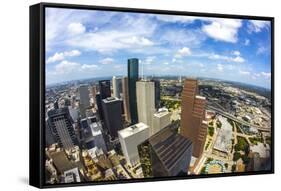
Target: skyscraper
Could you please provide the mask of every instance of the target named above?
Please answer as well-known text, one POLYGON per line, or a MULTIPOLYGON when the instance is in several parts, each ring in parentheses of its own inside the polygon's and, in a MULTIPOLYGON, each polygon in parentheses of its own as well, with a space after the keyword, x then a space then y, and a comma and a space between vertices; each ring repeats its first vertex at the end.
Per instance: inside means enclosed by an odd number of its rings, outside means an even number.
POLYGON ((171 115, 171 112, 167 111, 169 110, 165 108, 160 108, 157 112, 153 114, 152 132, 151 136, 152 135, 153 135, 158 132, 165 127, 166 127, 171 123, 170 119, 171 115))
POLYGON ((161 94, 160 89, 160 81, 156 79, 151 80, 154 82, 155 92, 155 108, 158 109, 161 107, 160 100, 160 92, 161 94))
POLYGON ((139 71, 138 63, 139 63, 137 58, 130 58, 132 59, 128 59, 128 78, 129 96, 129 104, 131 116, 131 120, 132 124, 134 124, 138 122, 137 104, 136 99, 136 83, 139 77, 138 71, 139 71))
POLYGON ((85 84, 81 85, 80 84, 79 90, 80 100, 79 107, 81 116, 84 118, 86 114, 85 115, 86 110, 90 105, 90 101, 89 94, 88 85, 83 85, 85 84))
POLYGON ((128 163, 133 166, 137 164, 139 161, 139 157, 138 153, 137 146, 149 137, 149 128, 146 124, 142 123, 138 123, 138 124, 133 125, 118 132, 120 144, 121 144, 122 151, 126 159, 127 163, 128 163))
POLYGON ((96 103, 98 111, 100 121, 101 120, 103 120, 104 119, 102 107, 102 101, 100 93, 99 93, 97 94, 96 95, 96 103))
POLYGON ((153 115, 155 112, 155 90, 154 83, 155 82, 142 80, 143 81, 137 81, 136 84, 137 101, 138 121, 141 122, 142 122, 148 125, 150 129, 150 135, 152 135, 152 121, 153 115))
POLYGON ((127 122, 131 122, 131 117, 129 103, 129 95, 128 82, 128 78, 126 77, 125 76, 122 80, 122 91, 123 89, 122 94, 123 104, 125 116, 125 118, 127 122))
POLYGON ((193 144, 193 156, 198 158, 202 154, 207 133, 207 124, 205 120, 205 108, 206 102, 206 98, 198 95, 198 81, 194 79, 186 79, 184 83, 184 87, 182 92, 181 115, 181 123, 180 134, 185 137, 190 139, 193 144))
POLYGON ((94 84, 91 89, 92 98, 95 99, 96 97, 96 86, 94 84))
POLYGON ((122 127, 122 102, 120 99, 112 97, 108 97, 108 98, 102 100, 102 106, 104 118, 105 126, 112 139, 115 139, 118 135, 118 129, 119 131, 122 127))
POLYGON ((48 126, 50 127, 56 141, 57 143, 58 141, 59 146, 64 148, 65 149, 70 149, 74 147, 76 145, 78 145, 78 141, 76 136, 72 125, 72 121, 67 106, 63 108, 50 110, 48 113, 48 126))
POLYGON ((111 97, 111 91, 110 84, 110 80, 103 80, 99 81, 100 94, 102 100, 103 99, 104 99, 108 97, 111 97))
POLYGON ((48 147, 53 144, 56 143, 55 138, 54 140, 54 136, 50 127, 47 121, 46 120, 45 133, 45 146, 48 147))
POLYGON ((192 154, 192 142, 188 139, 184 137, 177 133, 177 130, 173 128, 174 124, 171 124, 160 131, 140 144, 139 143, 138 150, 141 164, 144 177, 162 177, 170 176, 187 175, 188 170, 192 154))
POLYGON ((90 106, 90 101, 89 94, 88 85, 83 85, 85 84, 81 85, 80 84, 79 90, 80 100, 80 104, 81 104, 86 108, 90 106))
POLYGON ((121 98, 122 88, 122 78, 116 77, 117 76, 113 76, 112 80, 113 92, 113 96, 120 99, 121 98))

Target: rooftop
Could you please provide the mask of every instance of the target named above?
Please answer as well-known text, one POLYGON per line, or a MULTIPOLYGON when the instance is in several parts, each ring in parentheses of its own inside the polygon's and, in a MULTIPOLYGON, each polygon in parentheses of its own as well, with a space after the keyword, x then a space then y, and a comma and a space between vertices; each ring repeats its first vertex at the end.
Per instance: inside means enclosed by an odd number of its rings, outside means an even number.
POLYGON ((138 124, 133 125, 122 130, 118 131, 119 135, 123 138, 125 138, 138 133, 146 129, 148 129, 148 126, 146 124, 142 123, 138 123, 138 124))
POLYGON ((194 96, 198 99, 206 100, 206 98, 202 96, 198 95, 194 96))
POLYGON ((164 116, 170 113, 166 108, 160 108, 155 114, 154 112, 154 116, 159 117, 160 117, 164 116))
POLYGON ((174 167, 178 161, 182 159, 182 157, 185 152, 192 144, 191 140, 185 138, 170 128, 172 126, 168 126, 150 138, 148 140, 155 151, 159 158, 167 169, 170 169, 174 167))
POLYGON ((103 102, 108 103, 117 101, 120 99, 113 97, 109 97, 104 99, 103 98, 103 102))

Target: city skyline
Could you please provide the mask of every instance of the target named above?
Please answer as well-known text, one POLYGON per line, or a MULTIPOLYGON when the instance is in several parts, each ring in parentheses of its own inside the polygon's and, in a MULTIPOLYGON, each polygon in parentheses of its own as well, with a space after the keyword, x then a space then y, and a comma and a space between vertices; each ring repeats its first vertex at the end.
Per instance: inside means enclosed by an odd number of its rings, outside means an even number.
POLYGON ((271 34, 270 22, 262 21, 200 17, 147 14, 119 12, 47 8, 46 13, 46 80, 47 84, 57 83, 66 81, 105 76, 126 75, 127 71, 127 59, 135 57, 140 59, 139 69, 141 77, 142 71, 146 75, 168 75, 172 73, 184 76, 189 76, 213 78, 242 82, 267 88, 271 87, 271 34))

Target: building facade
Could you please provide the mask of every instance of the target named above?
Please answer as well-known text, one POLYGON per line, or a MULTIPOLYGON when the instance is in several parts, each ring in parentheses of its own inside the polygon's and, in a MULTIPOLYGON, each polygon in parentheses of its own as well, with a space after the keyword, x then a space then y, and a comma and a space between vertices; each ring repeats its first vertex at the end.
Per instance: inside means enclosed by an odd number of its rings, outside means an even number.
POLYGON ((181 115, 181 123, 180 134, 185 137, 191 140, 193 144, 193 156, 197 158, 200 157, 203 151, 207 133, 207 124, 205 120, 205 108, 206 102, 206 98, 198 95, 198 81, 195 79, 186 79, 184 83, 184 87, 182 92, 181 115))
POLYGON ((138 122, 137 104, 136 97, 136 83, 139 77, 139 62, 137 58, 130 58, 132 59, 128 59, 128 80, 129 100, 129 104, 131 116, 131 123, 134 124, 138 122))
POLYGON ((152 121, 153 115, 155 112, 155 88, 154 83, 155 82, 142 80, 143 81, 137 81, 136 84, 137 104, 138 118, 139 122, 141 122, 147 124, 150 128, 150 135, 152 135, 152 121))
POLYGON ((80 104, 82 105, 86 108, 90 106, 90 101, 89 92, 88 85, 83 85, 85 84, 79 86, 80 104))
POLYGON ((108 97, 108 98, 102 100, 102 108, 104 117, 104 121, 106 129, 111 137, 113 139, 117 138, 118 134, 118 129, 119 131, 122 127, 122 102, 120 99, 112 97, 108 97))
POLYGON ((122 91, 123 89, 122 93, 123 105, 125 117, 125 120, 130 123, 131 123, 131 117, 129 103, 129 94, 128 83, 128 79, 129 78, 126 77, 122 78, 122 91))
POLYGON ((122 88, 122 78, 121 78, 114 76, 113 75, 112 81, 113 93, 113 97, 119 98, 119 99, 121 98, 122 88))
POLYGON ((127 163, 128 163, 132 166, 136 165, 139 161, 139 158, 137 146, 149 137, 149 128, 146 124, 142 123, 138 123, 138 124, 133 125, 118 132, 119 140, 121 145, 122 151, 126 159, 127 163))
POLYGON ((150 135, 153 135, 158 132, 162 129, 167 126, 171 123, 170 119, 171 115, 171 112, 167 111, 169 110, 165 108, 160 108, 157 112, 153 114, 152 129, 152 134, 150 135))
POLYGON ((109 97, 111 97, 111 91, 110 84, 110 80, 103 80, 99 81, 99 86, 101 99, 105 99, 109 97))
POLYGON ((151 80, 154 82, 155 92, 155 108, 158 109, 161 107, 160 97, 161 93, 160 86, 160 81, 156 79, 151 80))
POLYGON ((48 115, 48 126, 50 127, 56 141, 59 145, 61 147, 65 149, 70 149, 79 144, 74 130, 72 124, 72 120, 71 118, 67 107, 63 108, 50 110, 47 115, 48 115))

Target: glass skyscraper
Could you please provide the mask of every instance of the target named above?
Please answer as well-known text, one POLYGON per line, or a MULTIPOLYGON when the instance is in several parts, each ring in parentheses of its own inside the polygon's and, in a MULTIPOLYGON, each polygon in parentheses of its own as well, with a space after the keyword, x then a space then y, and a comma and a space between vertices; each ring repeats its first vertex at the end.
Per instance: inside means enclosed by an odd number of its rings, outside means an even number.
POLYGON ((136 58, 130 58, 132 59, 128 59, 128 77, 129 95, 129 105, 131 116, 131 120, 132 124, 136 124, 138 121, 137 109, 136 92, 136 83, 139 77, 138 73, 139 67, 139 60, 136 58))

